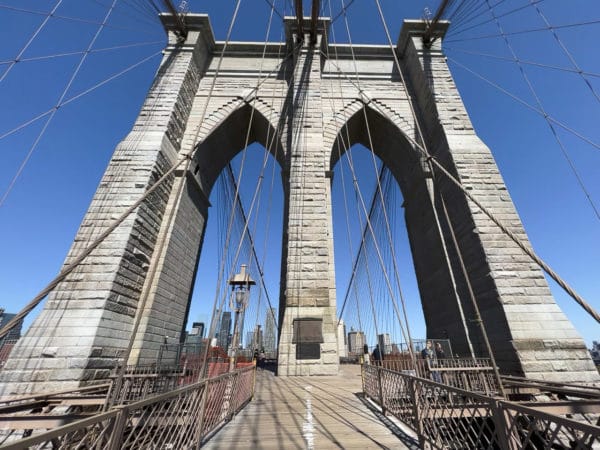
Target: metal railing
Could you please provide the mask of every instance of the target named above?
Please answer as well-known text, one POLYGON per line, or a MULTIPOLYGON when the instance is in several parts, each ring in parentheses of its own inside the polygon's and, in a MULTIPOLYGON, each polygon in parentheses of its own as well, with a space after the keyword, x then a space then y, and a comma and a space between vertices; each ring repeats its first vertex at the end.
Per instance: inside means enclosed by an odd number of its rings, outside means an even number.
POLYGON ((413 429, 418 435, 421 448, 442 449, 552 449, 556 448, 575 449, 590 449, 600 447, 600 427, 557 416, 529 407, 445 385, 429 380, 371 365, 363 365, 363 392, 380 406, 384 413, 391 414, 413 429))
POLYGON ((486 395, 496 395, 498 391, 497 382, 489 358, 456 358, 428 360, 420 358, 414 362, 406 358, 401 359, 390 359, 374 362, 374 365, 380 366, 386 369, 410 375, 423 377, 447 385, 486 395))
POLYGON ((0 339, 0 370, 3 368, 10 355, 11 351, 18 341, 18 339, 0 339))
POLYGON ((116 369, 111 375, 112 383, 110 392, 108 396, 110 405, 118 405, 125 404, 141 400, 149 396, 167 392, 182 386, 191 384, 199 380, 198 371, 174 366, 169 367, 141 366, 131 366, 129 367, 116 369), (115 382, 120 376, 123 377, 120 384, 115 382), (118 373, 123 370, 122 374, 118 373))
POLYGON ((94 415, 42 433, 7 443, 0 448, 7 449, 31 448, 36 449, 70 449, 74 448, 97 449, 180 449, 197 448, 200 442, 229 420, 252 398, 255 372, 254 367, 250 366, 209 379, 204 380, 141 400, 115 407, 106 412, 94 415))

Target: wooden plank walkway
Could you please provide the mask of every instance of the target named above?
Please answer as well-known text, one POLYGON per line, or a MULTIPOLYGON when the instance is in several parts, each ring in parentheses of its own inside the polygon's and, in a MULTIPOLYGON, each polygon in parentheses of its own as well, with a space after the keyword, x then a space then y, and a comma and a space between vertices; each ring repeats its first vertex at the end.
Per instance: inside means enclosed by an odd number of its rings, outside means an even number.
POLYGON ((229 423, 214 435, 202 448, 207 449, 309 449, 418 449, 416 441, 404 433, 389 420, 362 401, 360 367, 355 365, 342 365, 338 377, 275 377, 271 371, 258 369, 254 399, 229 423))

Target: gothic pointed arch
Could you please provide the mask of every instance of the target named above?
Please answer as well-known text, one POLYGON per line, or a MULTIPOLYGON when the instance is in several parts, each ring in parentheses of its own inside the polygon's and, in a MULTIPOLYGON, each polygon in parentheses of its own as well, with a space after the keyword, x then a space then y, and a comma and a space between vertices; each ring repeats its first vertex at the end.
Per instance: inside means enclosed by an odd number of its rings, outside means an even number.
MULTIPOLYGON (((407 136, 414 136, 414 127, 399 114, 382 104, 372 101, 358 109, 341 124, 332 145, 330 155, 331 171, 352 145, 359 144, 376 154, 388 168, 398 183, 404 199, 403 207, 406 224, 427 330, 428 337, 450 339, 454 352, 463 355, 486 355, 482 334, 473 323, 475 315, 466 290, 465 274, 458 267, 456 250, 451 241, 449 225, 445 220, 440 200, 440 193, 433 183, 433 179, 423 156, 407 136)), ((479 276, 479 271, 471 271, 477 278, 477 297, 480 308, 486 311, 488 321, 495 321, 494 328, 509 336, 508 322, 502 320, 501 305, 497 298, 489 294, 496 289, 492 277, 479 276)), ((455 196, 447 202, 452 208, 453 225, 459 224, 462 229, 471 230, 475 228, 465 197, 455 196)), ((460 240, 461 248, 482 249, 482 245, 475 233, 462 233, 460 240)), ((470 255, 470 268, 485 266, 487 256, 483 253, 470 255)), ((503 366, 518 366, 518 360, 502 361, 503 366)))
POLYGON ((284 153, 279 131, 281 127, 270 119, 277 116, 266 103, 257 98, 243 100, 239 98, 223 105, 208 115, 201 129, 201 139, 196 145, 195 161, 193 167, 193 172, 202 190, 208 198, 216 180, 223 169, 240 151, 244 150, 246 146, 256 142, 260 144, 273 156, 280 166, 284 167, 284 153))
POLYGON ((332 138, 326 143, 330 145, 330 170, 333 170, 338 161, 342 158, 345 152, 355 144, 360 144, 372 150, 384 163, 390 170, 404 191, 410 190, 409 181, 416 176, 423 178, 422 159, 418 151, 406 136, 414 135, 414 128, 405 117, 384 103, 376 100, 372 100, 366 103, 361 100, 355 100, 347 105, 328 125, 327 131, 332 138), (416 171, 417 175, 411 174, 416 171))

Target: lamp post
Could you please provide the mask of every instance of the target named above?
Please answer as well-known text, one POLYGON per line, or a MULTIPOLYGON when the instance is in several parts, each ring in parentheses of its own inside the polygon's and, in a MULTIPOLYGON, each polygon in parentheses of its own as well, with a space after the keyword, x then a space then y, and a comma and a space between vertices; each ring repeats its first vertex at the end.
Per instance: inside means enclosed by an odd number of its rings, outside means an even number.
POLYGON ((250 275, 246 273, 247 265, 241 264, 240 273, 234 275, 228 282, 232 289, 230 300, 230 309, 235 312, 234 319, 234 330, 230 352, 230 371, 235 370, 235 358, 239 343, 239 319, 240 315, 245 309, 248 303, 250 287, 256 284, 256 282, 250 278, 250 275))

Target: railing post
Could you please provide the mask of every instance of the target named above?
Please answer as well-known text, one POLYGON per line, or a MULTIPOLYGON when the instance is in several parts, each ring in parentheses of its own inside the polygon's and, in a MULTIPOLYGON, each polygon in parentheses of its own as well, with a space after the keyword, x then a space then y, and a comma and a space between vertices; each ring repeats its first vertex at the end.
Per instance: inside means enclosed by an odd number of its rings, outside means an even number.
POLYGON ((363 391, 364 394, 366 394, 365 383, 365 365, 362 359, 362 355, 360 358, 361 375, 361 379, 363 391))
POLYGON ((413 412, 415 424, 415 428, 418 436, 419 444, 421 449, 425 449, 426 441, 423 429, 423 425, 421 420, 420 401, 420 397, 417 392, 416 380, 412 377, 407 379, 409 393, 413 404, 413 412))
POLYGON ((380 403, 382 410, 382 414, 385 415, 386 413, 385 400, 384 400, 382 384, 382 367, 378 366, 375 366, 377 371, 378 387, 380 402, 380 403))
POLYGON ((119 406, 115 408, 120 410, 115 418, 115 422, 111 434, 108 450, 120 450, 122 447, 124 429, 129 415, 129 407, 125 406, 119 406))
POLYGON ((257 370, 256 359, 254 359, 253 362, 253 374, 252 389, 250 397, 250 400, 252 400, 254 396, 255 392, 256 378, 257 374, 257 370))
POLYGON ((204 387, 202 395, 201 404, 199 409, 198 428, 198 434, 197 449, 200 449, 203 437, 204 415, 205 417, 206 404, 208 400, 209 392, 209 379, 205 379, 204 383, 204 387))
POLYGON ((231 385, 230 393, 229 410, 228 408, 227 419, 228 421, 232 419, 235 414, 237 407, 237 393, 238 383, 240 376, 239 372, 235 371, 237 372, 230 373, 230 387, 231 385))
POLYGON ((494 424, 499 447, 506 450, 519 450, 521 447, 519 438, 514 427, 511 427, 512 418, 509 412, 505 409, 500 401, 491 398, 490 403, 492 413, 492 417, 494 424))

